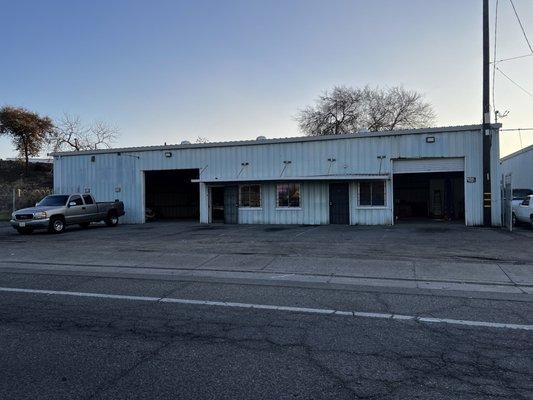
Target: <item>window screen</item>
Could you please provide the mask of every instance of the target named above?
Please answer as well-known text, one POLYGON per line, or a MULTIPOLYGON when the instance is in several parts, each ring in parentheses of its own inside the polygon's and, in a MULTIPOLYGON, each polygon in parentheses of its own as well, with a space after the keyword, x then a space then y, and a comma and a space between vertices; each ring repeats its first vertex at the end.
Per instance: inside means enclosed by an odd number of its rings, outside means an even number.
POLYGON ((241 207, 261 207, 261 189, 260 185, 240 185, 239 203, 241 207))
POLYGON ((290 183, 286 184, 277 184, 277 207, 287 207, 296 208, 300 207, 300 183, 290 183))

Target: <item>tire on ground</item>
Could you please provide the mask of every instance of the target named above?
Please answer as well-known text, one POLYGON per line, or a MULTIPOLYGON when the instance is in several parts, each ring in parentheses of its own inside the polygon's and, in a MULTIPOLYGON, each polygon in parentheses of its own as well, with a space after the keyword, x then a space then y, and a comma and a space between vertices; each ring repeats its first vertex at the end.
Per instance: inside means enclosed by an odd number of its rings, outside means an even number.
POLYGON ((58 234, 64 232, 66 225, 64 218, 60 216, 55 216, 50 219, 48 230, 49 232, 58 234))
POLYGON ((105 220, 106 225, 110 227, 114 227, 118 225, 118 221, 119 219, 115 211, 110 211, 108 214, 106 219, 105 220))

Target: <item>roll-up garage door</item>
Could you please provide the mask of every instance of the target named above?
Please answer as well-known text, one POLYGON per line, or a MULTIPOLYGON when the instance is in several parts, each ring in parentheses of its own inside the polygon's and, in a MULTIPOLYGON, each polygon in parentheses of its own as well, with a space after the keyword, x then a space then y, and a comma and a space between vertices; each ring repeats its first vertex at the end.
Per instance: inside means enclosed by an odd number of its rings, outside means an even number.
POLYGON ((457 172, 464 171, 464 158, 424 158, 422 159, 409 159, 393 160, 393 171, 395 174, 404 173, 419 173, 442 172, 457 172))

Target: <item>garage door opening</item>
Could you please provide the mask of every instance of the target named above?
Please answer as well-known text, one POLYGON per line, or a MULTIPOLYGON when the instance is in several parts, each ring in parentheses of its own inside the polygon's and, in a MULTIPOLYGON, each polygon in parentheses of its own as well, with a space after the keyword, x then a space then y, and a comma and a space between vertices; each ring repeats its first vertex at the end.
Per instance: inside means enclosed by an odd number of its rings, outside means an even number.
POLYGON ((421 220, 464 221, 464 172, 439 172, 437 173, 415 173, 395 174, 393 179, 394 197, 394 215, 396 221, 413 220, 421 220))
POLYGON ((181 170, 169 170, 145 171, 145 201, 147 220, 172 219, 199 219, 199 183, 191 183, 191 179, 199 179, 199 169, 183 169, 181 170))

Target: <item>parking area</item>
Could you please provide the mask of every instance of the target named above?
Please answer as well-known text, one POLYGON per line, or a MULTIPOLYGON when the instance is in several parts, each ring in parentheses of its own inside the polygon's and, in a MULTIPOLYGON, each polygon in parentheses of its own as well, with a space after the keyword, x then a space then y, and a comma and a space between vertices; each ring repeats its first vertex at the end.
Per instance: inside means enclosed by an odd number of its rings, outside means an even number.
POLYGON ((533 251, 531 232, 525 228, 511 233, 496 229, 469 228, 457 223, 411 223, 385 227, 342 226, 248 225, 203 225, 192 222, 159 222, 141 225, 119 225, 116 229, 97 225, 85 230, 74 227, 59 236, 40 232, 27 236, 19 235, 6 224, 0 226, 0 267, 4 270, 75 271, 81 274, 148 275, 152 274, 170 277, 199 276, 225 278, 259 279, 339 284, 393 286, 409 288, 482 290, 521 293, 533 293, 533 251))

